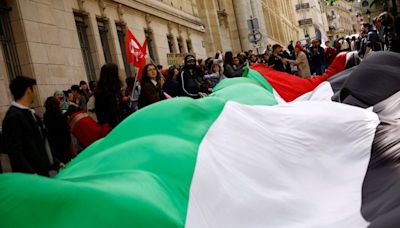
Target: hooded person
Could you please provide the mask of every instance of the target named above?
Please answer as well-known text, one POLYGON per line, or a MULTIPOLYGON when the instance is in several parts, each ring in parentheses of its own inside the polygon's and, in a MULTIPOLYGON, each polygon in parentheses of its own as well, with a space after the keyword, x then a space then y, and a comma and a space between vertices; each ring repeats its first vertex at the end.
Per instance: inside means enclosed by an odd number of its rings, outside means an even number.
POLYGON ((203 74, 204 74, 200 68, 196 66, 196 58, 192 55, 188 54, 190 55, 185 56, 184 61, 184 65, 177 79, 179 87, 179 96, 185 96, 195 98, 199 98, 202 96, 201 89, 203 74))

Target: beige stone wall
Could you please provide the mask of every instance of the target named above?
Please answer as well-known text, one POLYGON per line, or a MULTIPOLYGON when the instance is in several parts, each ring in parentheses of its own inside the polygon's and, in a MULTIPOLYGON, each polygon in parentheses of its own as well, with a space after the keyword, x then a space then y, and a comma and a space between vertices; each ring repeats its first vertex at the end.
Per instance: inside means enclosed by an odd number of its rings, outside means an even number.
MULTIPOLYGON (((72 1, 52 0, 33 1, 23 0, 9 0, 7 2, 12 9, 10 12, 11 24, 14 35, 17 51, 23 75, 35 78, 38 84, 37 97, 38 98, 34 105, 39 111, 47 96, 51 95, 57 89, 66 89, 72 84, 86 79, 84 71, 80 49, 71 8, 69 4, 72 1)), ((0 94, 0 118, 1 120, 12 99, 8 90, 9 78, 7 74, 1 71, 0 82, 1 91, 0 94)))
POLYGON ((253 15, 259 19, 260 31, 263 35, 263 40, 259 49, 260 53, 264 50, 267 44, 279 43, 285 46, 291 40, 297 40, 299 36, 299 31, 295 23, 294 11, 292 8, 291 0, 254 0, 250 1, 228 0, 197 0, 197 5, 200 10, 199 12, 200 18, 205 22, 205 41, 208 56, 213 56, 216 50, 239 52, 243 50, 255 49, 248 39, 249 30, 247 27, 247 20, 253 15))
POLYGON ((278 43, 283 46, 287 46, 290 40, 299 40, 299 30, 297 22, 295 17, 294 10, 291 0, 263 0, 263 8, 265 17, 265 21, 268 29, 268 39, 270 40, 270 44, 278 43))
POLYGON ((1 49, 0 52, 0 122, 4 117, 5 113, 11 101, 11 95, 8 88, 9 82, 5 63, 2 50, 1 49))
POLYGON ((351 4, 343 0, 339 0, 332 6, 328 6, 327 9, 329 15, 332 15, 332 10, 336 16, 336 18, 330 21, 330 25, 334 25, 336 28, 335 39, 338 35, 338 37, 343 37, 347 35, 353 34, 353 19, 350 11, 348 10, 352 8, 351 4))
POLYGON ((198 11, 200 17, 205 23, 205 45, 208 56, 214 56, 216 51, 219 50, 224 52, 228 51, 232 51, 236 53, 241 51, 241 48, 236 21, 235 14, 231 0, 220 0, 219 3, 215 0, 197 0, 197 6, 203 10, 198 11))
MULTIPOLYGON (((186 40, 191 40, 193 50, 199 58, 207 57, 204 45, 204 28, 203 24, 198 16, 197 3, 193 0, 178 1, 142 0, 133 1, 129 0, 6 0, 12 10, 10 14, 19 60, 23 74, 35 78, 38 83, 38 100, 34 105, 40 111, 45 99, 57 89, 68 89, 73 84, 78 84, 80 80, 88 81, 83 59, 74 15, 82 15, 87 26, 87 33, 96 76, 98 76, 101 67, 105 62, 98 26, 98 21, 103 21, 108 30, 107 37, 112 60, 119 66, 121 78, 125 76, 123 58, 116 28, 116 23, 125 23, 126 27, 130 28, 139 41, 143 43, 145 36, 144 29, 150 29, 153 33, 153 44, 156 62, 168 67, 166 55, 169 51, 166 33, 171 33, 174 37, 176 43, 176 37, 181 36, 186 50, 186 40)), ((8 90, 9 78, 5 69, 3 57, 1 51, 0 60, 0 122, 12 99, 8 90)))
POLYGON ((308 33, 310 39, 316 38, 315 28, 318 28, 322 33, 326 33, 328 30, 328 25, 326 17, 325 6, 325 2, 322 0, 312 0, 304 1, 296 0, 292 0, 292 3, 296 18, 296 23, 300 29, 300 39, 306 39, 305 32, 304 30, 306 29, 308 33), (302 19, 306 19, 311 18, 313 23, 309 25, 299 26, 298 21, 302 19), (306 9, 302 9, 296 10, 296 5, 302 2, 305 3, 309 3, 310 7, 306 9))

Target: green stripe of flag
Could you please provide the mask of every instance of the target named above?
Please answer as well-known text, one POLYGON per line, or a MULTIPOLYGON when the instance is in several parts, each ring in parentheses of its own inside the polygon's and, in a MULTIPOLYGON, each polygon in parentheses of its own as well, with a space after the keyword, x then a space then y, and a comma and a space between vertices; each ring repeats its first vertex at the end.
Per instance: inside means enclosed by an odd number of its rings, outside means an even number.
POLYGON ((0 219, 2 227, 165 227, 184 227, 189 197, 189 191, 196 162, 198 148, 209 128, 219 116, 228 100, 236 101, 244 104, 275 105, 274 96, 259 83, 247 78, 223 80, 211 97, 198 100, 183 98, 171 99, 148 107, 132 115, 115 129, 105 138, 95 143, 85 150, 54 178, 50 179, 38 176, 22 174, 5 174, 0 176, 0 219))

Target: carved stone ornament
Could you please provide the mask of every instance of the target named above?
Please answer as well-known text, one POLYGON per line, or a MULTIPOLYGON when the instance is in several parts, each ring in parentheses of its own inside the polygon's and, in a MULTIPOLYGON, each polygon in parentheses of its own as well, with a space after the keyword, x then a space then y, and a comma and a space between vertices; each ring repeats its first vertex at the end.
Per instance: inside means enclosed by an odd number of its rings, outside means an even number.
POLYGON ((78 2, 79 10, 84 11, 85 8, 84 7, 85 0, 78 0, 78 2))
POLYGON ((172 32, 172 22, 170 21, 167 22, 168 33, 171 34, 172 32))
POLYGON ((145 14, 145 21, 148 28, 151 22, 151 18, 150 14, 145 14))
POLYGON ((117 10, 120 22, 121 21, 125 21, 123 20, 124 10, 122 4, 118 4, 117 10))
POLYGON ((188 39, 190 39, 190 35, 191 35, 189 28, 186 28, 186 31, 188 39))
POLYGON ((106 5, 104 1, 105 0, 98 0, 98 2, 100 10, 102 16, 105 16, 105 13, 106 5))
POLYGON ((183 26, 182 25, 178 25, 177 29, 178 31, 179 37, 181 37, 183 26))

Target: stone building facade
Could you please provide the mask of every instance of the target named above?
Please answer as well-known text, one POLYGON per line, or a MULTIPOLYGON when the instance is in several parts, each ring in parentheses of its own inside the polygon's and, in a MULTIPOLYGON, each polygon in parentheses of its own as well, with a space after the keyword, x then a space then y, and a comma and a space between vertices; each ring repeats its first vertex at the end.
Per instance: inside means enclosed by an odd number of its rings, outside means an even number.
POLYGON ((316 38, 324 40, 328 39, 327 38, 326 33, 329 29, 326 14, 326 4, 324 0, 292 0, 293 7, 294 7, 298 25, 301 29, 300 34, 300 40, 314 39, 316 38))
POLYGON ((199 9, 199 15, 206 27, 205 38, 206 44, 206 48, 208 56, 213 56, 216 50, 239 52, 252 49, 255 53, 264 51, 268 44, 274 45, 276 42, 286 47, 290 40, 299 40, 299 31, 291 1, 293 0, 251 0, 247 1, 239 0, 197 0, 197 5, 199 9), (249 38, 250 30, 248 24, 248 20, 252 18, 257 18, 259 27, 258 30, 264 38, 256 44, 250 43, 249 38))
POLYGON ((273 44, 278 43, 285 47, 288 45, 290 40, 296 41, 300 39, 300 30, 298 24, 296 20, 295 13, 294 9, 292 5, 292 0, 262 0, 262 8, 264 12, 265 18, 265 23, 267 27, 268 33, 267 39, 269 44, 273 44))
POLYGON ((140 42, 144 42, 145 36, 148 41, 148 54, 157 63, 167 66, 167 53, 195 53, 198 58, 206 57, 204 36, 205 27, 200 18, 196 1, 192 0, 0 0, 0 10, 1 22, 0 39, 2 43, 0 53, 0 122, 12 100, 8 87, 10 80, 20 73, 36 79, 38 84, 37 99, 34 106, 40 109, 45 99, 58 89, 66 90, 73 84, 78 84, 80 80, 90 81, 97 79, 101 67, 104 63, 113 62, 119 66, 121 79, 133 74, 134 69, 125 62, 124 53, 124 37, 128 27, 140 42))
POLYGON ((332 6, 328 6, 327 9, 327 16, 331 34, 335 39, 356 33, 357 31, 354 25, 353 21, 355 21, 355 15, 351 15, 352 9, 352 4, 344 0, 337 0, 332 6))
POLYGON ((238 27, 237 20, 238 19, 235 13, 235 7, 233 4, 232 0, 197 0, 197 4, 199 11, 199 15, 201 19, 205 25, 205 38, 204 36, 206 50, 208 56, 214 56, 216 51, 219 50, 223 52, 229 51, 233 51, 235 53, 242 51, 242 45, 240 40, 238 27))
POLYGON ((134 75, 135 69, 125 62, 124 38, 128 28, 142 44, 147 39, 149 57, 156 63, 167 66, 167 53, 194 53, 198 59, 214 55, 216 50, 238 52, 251 49, 261 52, 265 50, 268 44, 278 43, 284 46, 291 40, 299 40, 299 31, 291 2, 292 0, 118 0, 0 0, 0 13, 1 19, 0 44, 0 122, 12 100, 8 87, 10 80, 20 74, 34 78, 38 81, 37 100, 34 105, 40 113, 45 99, 57 90, 65 90, 82 80, 88 81, 97 79, 102 65, 108 62, 114 62, 119 66, 121 79, 134 75), (251 17, 258 19, 259 31, 264 38, 256 46, 249 42, 249 29, 247 23, 251 17))

